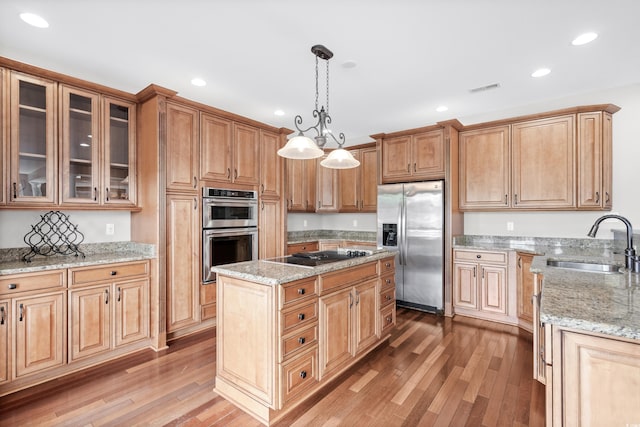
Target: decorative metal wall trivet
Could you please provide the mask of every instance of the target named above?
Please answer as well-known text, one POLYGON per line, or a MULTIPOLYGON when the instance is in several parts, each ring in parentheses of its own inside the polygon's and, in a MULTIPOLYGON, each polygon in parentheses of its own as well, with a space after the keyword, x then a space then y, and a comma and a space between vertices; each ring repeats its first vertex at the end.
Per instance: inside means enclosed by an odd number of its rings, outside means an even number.
POLYGON ((84 239, 84 235, 78 230, 78 226, 71 223, 68 216, 59 211, 51 211, 41 216, 41 220, 35 225, 31 226, 32 230, 24 236, 24 241, 30 248, 30 252, 23 256, 22 261, 29 262, 37 255, 48 256, 52 256, 56 254, 63 255, 81 255, 84 259, 85 255, 78 247, 84 239))

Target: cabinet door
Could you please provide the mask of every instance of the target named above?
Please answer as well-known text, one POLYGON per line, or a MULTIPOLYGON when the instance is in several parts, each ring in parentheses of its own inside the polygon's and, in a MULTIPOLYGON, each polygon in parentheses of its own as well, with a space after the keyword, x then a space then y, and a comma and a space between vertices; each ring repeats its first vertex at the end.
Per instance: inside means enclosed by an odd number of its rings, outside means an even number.
POLYGON ((602 130, 602 188, 603 208, 610 210, 612 207, 612 155, 612 115, 609 113, 603 113, 602 130))
POLYGON ((15 332, 15 376, 19 377, 46 369, 61 366, 65 363, 66 357, 65 345, 66 341, 65 323, 64 291, 44 296, 17 298, 13 300, 13 316, 16 323, 15 332))
POLYGON ((104 352, 109 351, 111 347, 111 307, 114 296, 112 295, 110 285, 69 291, 70 332, 69 359, 72 361, 104 352))
POLYGON ((114 284, 115 323, 114 323, 115 347, 147 338, 149 326, 148 313, 149 309, 148 294, 149 283, 148 279, 118 283, 114 284))
POLYGON ((361 162, 360 166, 356 168, 338 170, 339 194, 339 212, 356 212, 360 210, 361 195, 361 183, 360 176, 362 165, 361 150, 352 150, 351 153, 355 159, 361 162))
POLYGON ((7 179, 6 173, 8 168, 5 162, 6 158, 5 149, 7 143, 5 129, 9 128, 7 123, 6 125, 8 119, 6 103, 8 96, 5 96, 6 92, 5 79, 8 72, 0 67, 0 169, 0 205, 4 205, 6 202, 6 192, 5 183, 7 179))
POLYGON ((475 131, 461 132, 459 136, 459 156, 460 168, 459 201, 461 209, 502 209, 510 206, 510 148, 509 126, 500 127, 475 131))
POLYGON ((575 115, 519 123, 512 125, 513 171, 513 189, 512 208, 567 208, 575 206, 575 115))
POLYGON ((640 366, 640 345, 611 339, 561 331, 562 337, 562 357, 559 361, 555 356, 556 351, 554 347, 554 371, 561 368, 562 382, 561 397, 562 407, 562 426, 619 426, 632 425, 638 421, 640 400, 639 392, 640 366))
POLYGON ((342 366, 351 359, 354 353, 354 347, 352 329, 353 317, 351 314, 351 310, 354 304, 354 295, 349 288, 319 299, 319 318, 320 340, 319 346, 320 352, 319 360, 320 364, 320 378, 327 376, 334 370, 342 366))
POLYGON ((135 103, 108 97, 104 97, 103 102, 104 152, 103 178, 101 195, 102 203, 110 205, 137 205, 137 162, 135 130, 136 126, 136 107, 135 103))
POLYGON ((477 296, 477 280, 478 268, 477 264, 454 263, 454 281, 453 286, 454 306, 463 308, 478 309, 477 296))
POLYGON ((57 182, 56 178, 57 164, 56 135, 56 84, 50 81, 12 72, 10 91, 10 121, 9 164, 10 202, 47 204, 57 203, 57 182))
POLYGON ((166 190, 185 191, 193 192, 197 191, 198 146, 198 110, 171 103, 167 103, 167 114, 166 181, 166 190))
POLYGON ((200 262, 199 253, 200 231, 197 205, 198 200, 196 196, 184 195, 167 195, 167 279, 167 332, 172 332, 178 329, 198 323, 200 319, 199 300, 199 269, 200 262))
POLYGON ((534 256, 527 254, 522 254, 518 253, 517 270, 517 289, 518 311, 518 317, 527 322, 533 322, 533 310, 532 297, 534 294, 533 273, 530 272, 530 267, 534 256))
POLYGON ((281 140, 279 135, 268 131, 261 130, 260 133, 261 142, 260 147, 260 196, 264 198, 271 198, 280 199, 282 191, 283 158, 277 155, 277 151, 281 145, 281 140))
POLYGON ((339 190, 338 183, 338 170, 319 166, 319 160, 316 167, 317 169, 317 201, 316 212, 336 212, 338 209, 338 194, 339 190))
POLYGON ((507 314, 507 303, 506 268, 502 267, 485 265, 480 265, 481 275, 481 311, 503 314, 507 314))
POLYGON ((200 120, 201 120, 200 173, 200 179, 211 180, 226 183, 231 182, 232 176, 232 122, 206 113, 201 113, 200 120))
POLYGON ((304 212, 306 209, 305 203, 306 197, 306 189, 305 164, 306 160, 301 160, 285 159, 286 168, 287 206, 288 212, 304 212))
POLYGON ((362 148, 360 158, 361 163, 360 168, 360 210, 363 212, 369 212, 373 213, 377 212, 377 185, 378 175, 377 171, 378 167, 377 152, 376 147, 365 149, 362 148))
POLYGON ((259 129, 242 124, 234 123, 233 127, 234 131, 234 149, 233 156, 234 162, 233 181, 238 184, 259 185, 260 167, 260 146, 259 129))
POLYGON ((444 130, 436 130, 412 136, 412 158, 411 173, 414 179, 437 178, 444 178, 445 172, 445 161, 444 156, 445 152, 444 141, 444 130))
POLYGON ((578 194, 577 203, 578 208, 597 209, 603 206, 606 197, 603 190, 603 173, 605 172, 603 166, 603 148, 604 143, 603 138, 603 112, 594 112, 592 113, 582 113, 578 114, 577 162, 578 166, 578 194))
POLYGON ((259 235, 258 239, 259 245, 259 259, 271 258, 283 255, 284 249, 284 230, 281 201, 280 200, 262 199, 260 203, 259 230, 259 235))
POLYGON ((356 354, 366 349, 377 341, 380 335, 380 328, 377 319, 379 316, 379 293, 377 284, 378 280, 374 279, 354 287, 355 297, 355 309, 354 313, 355 317, 354 321, 355 333, 355 348, 356 354))
POLYGON ((62 122, 60 147, 62 158, 62 202, 99 204, 99 191, 100 187, 99 178, 100 171, 99 162, 99 155, 101 148, 101 135, 99 131, 100 109, 99 95, 94 93, 61 85, 60 89, 62 122))
POLYGON ((382 183, 402 182, 411 176, 411 136, 404 136, 402 137, 384 139, 382 142, 382 183))
MULTIPOLYGON (((540 322, 540 302, 543 276, 539 274, 534 274, 534 295, 532 300, 533 304, 533 326, 532 330, 533 336, 533 378, 545 385, 546 382, 545 342, 546 328, 550 328, 550 326, 546 326, 540 322)), ((548 388, 552 388, 550 383, 548 388)), ((549 348, 549 355, 551 352, 549 348)))
POLYGON ((0 384, 8 381, 9 379, 9 337, 8 330, 9 332, 9 301, 0 301, 0 384))

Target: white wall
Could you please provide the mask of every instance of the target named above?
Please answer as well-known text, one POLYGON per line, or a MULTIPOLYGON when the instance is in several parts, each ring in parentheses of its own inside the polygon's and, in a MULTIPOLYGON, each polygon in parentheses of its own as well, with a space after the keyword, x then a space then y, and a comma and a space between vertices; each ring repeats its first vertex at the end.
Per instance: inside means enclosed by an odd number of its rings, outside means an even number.
POLYGON ((367 231, 376 232, 376 214, 371 213, 365 214, 352 213, 320 214, 294 214, 288 214, 288 231, 321 230, 358 231, 367 231))
MULTIPOLYGON (((582 105, 603 104, 611 103, 621 107, 620 111, 613 115, 613 208, 611 212, 489 212, 465 213, 464 219, 465 234, 504 235, 513 235, 537 237, 559 237, 584 238, 596 218, 607 213, 617 213, 627 218, 640 231, 640 123, 640 84, 635 85, 561 99, 547 101, 543 104, 533 105, 501 112, 458 119, 465 125, 582 105), (506 222, 514 222, 514 231, 507 231, 506 222)), ((624 225, 616 220, 608 220, 601 225, 597 238, 612 238, 608 229, 625 229, 624 225)))
MULTIPOLYGON (((61 211, 69 216, 70 223, 77 225, 79 230, 84 236, 84 243, 130 241, 130 213, 126 211, 61 211), (114 235, 106 235, 106 224, 114 224, 114 235)), ((47 211, 13 210, 0 210, 0 248, 26 247, 23 237, 31 231, 31 225, 36 225, 47 211)))

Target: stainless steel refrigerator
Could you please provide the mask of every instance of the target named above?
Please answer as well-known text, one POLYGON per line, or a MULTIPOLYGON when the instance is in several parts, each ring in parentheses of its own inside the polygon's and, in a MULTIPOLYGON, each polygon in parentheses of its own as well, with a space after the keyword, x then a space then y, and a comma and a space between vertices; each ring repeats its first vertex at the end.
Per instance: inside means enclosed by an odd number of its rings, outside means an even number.
POLYGON ((386 249, 396 251, 396 295, 397 305, 439 314, 443 313, 443 271, 444 249, 443 243, 444 221, 443 181, 424 182, 382 185, 378 186, 377 213, 377 245, 386 249))

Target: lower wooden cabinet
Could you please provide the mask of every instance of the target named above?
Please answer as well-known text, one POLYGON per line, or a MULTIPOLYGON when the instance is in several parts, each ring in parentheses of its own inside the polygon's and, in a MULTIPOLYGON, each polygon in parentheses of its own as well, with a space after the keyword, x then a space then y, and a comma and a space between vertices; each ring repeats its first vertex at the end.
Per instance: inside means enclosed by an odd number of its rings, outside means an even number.
POLYGON ((272 199, 262 198, 260 201, 258 236, 259 248, 259 258, 264 259, 282 256, 284 251, 284 243, 283 223, 284 225, 282 203, 280 199, 272 199))
POLYGON ((516 255, 517 259, 516 275, 517 309, 518 318, 520 319, 519 325, 531 331, 533 319, 533 305, 532 300, 534 293, 534 279, 530 269, 533 258, 533 254, 522 253, 518 252, 516 255))
POLYGON ((0 384, 6 383, 9 379, 9 333, 8 335, 9 327, 9 307, 10 305, 8 300, 0 300, 0 384))

